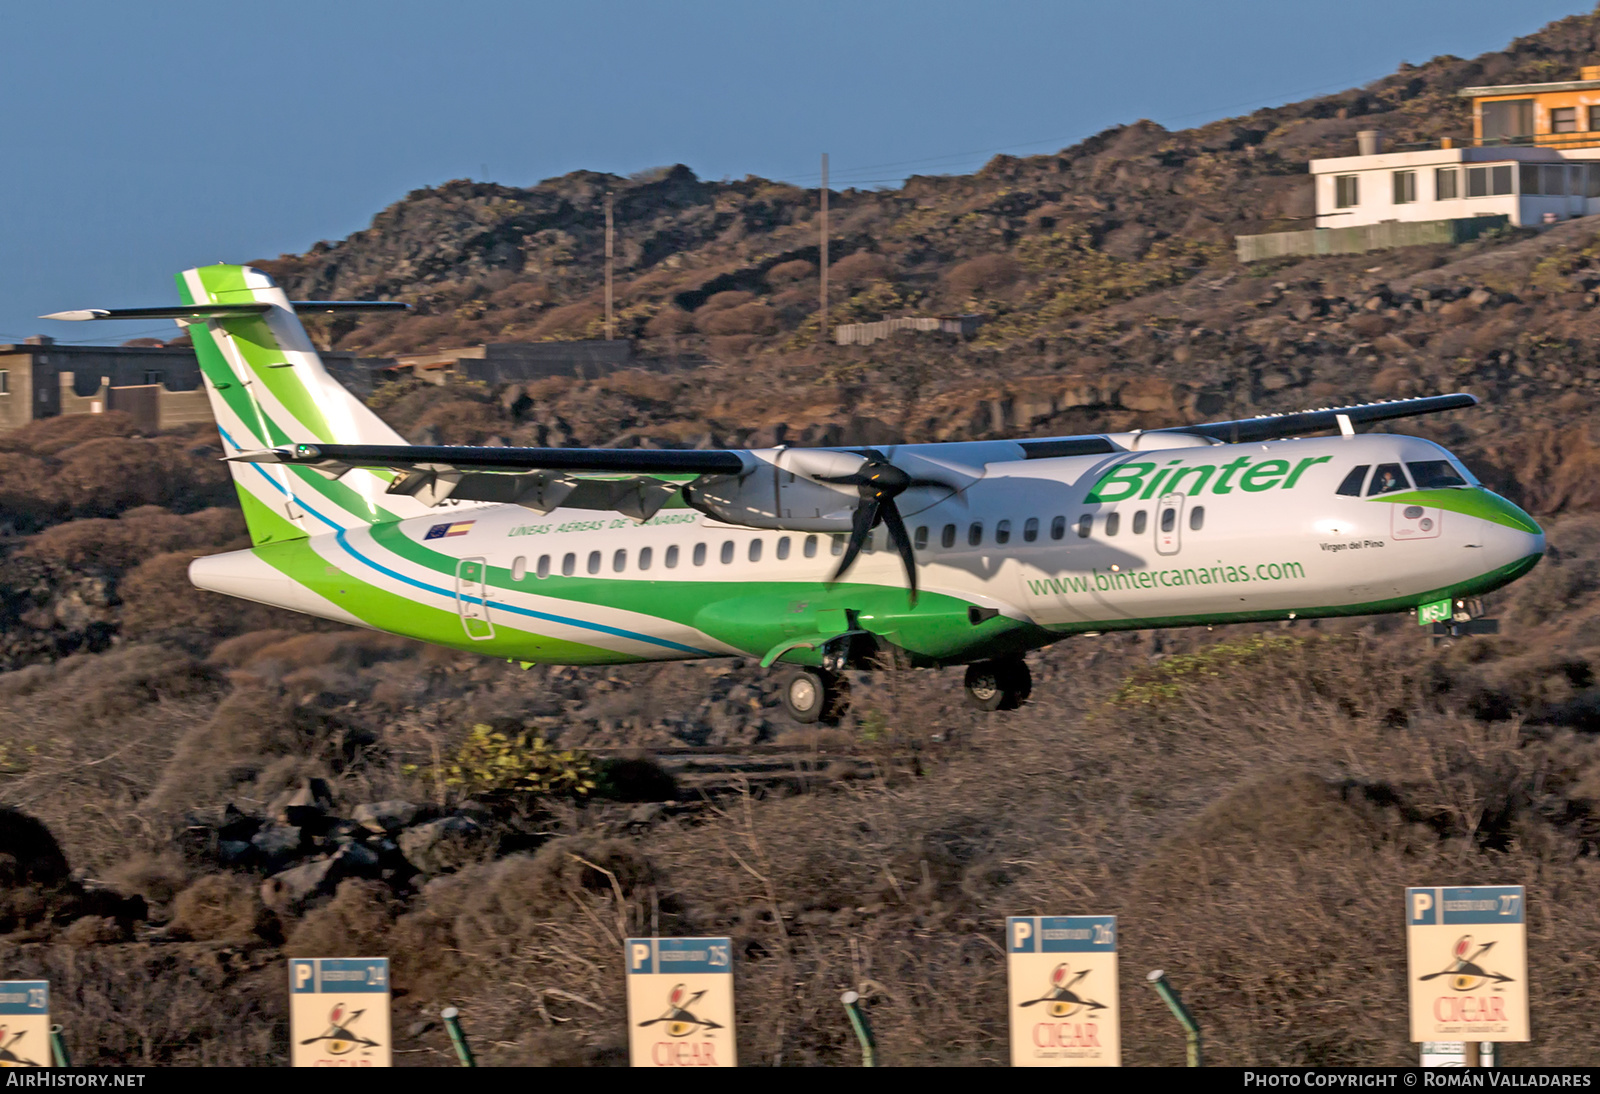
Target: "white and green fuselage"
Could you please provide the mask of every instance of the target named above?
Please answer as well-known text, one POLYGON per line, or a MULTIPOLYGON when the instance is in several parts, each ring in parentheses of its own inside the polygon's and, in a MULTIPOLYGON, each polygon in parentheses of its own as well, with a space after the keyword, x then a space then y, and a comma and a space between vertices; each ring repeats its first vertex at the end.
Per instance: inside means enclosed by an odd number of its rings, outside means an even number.
MULTIPOLYGON (((837 634, 862 632, 905 664, 961 664, 1015 655, 1078 632, 1403 611, 1479 595, 1520 577, 1544 552, 1543 533, 1525 513, 1483 487, 1443 448, 1421 439, 1379 433, 1230 445, 1191 435, 1146 433, 1107 437, 1104 451, 1043 458, 1012 441, 878 447, 873 453, 897 465, 939 469, 943 485, 915 485, 901 496, 899 509, 913 538, 920 597, 909 596, 903 566, 881 527, 846 579, 830 584, 856 493, 795 472, 794 449, 740 452, 741 474, 723 478, 753 517, 720 520, 683 490, 644 519, 605 509, 457 501, 424 491, 396 492, 397 472, 378 467, 323 469, 291 462, 232 463, 254 547, 195 561, 190 578, 201 588, 472 651, 530 663, 592 664, 731 656, 814 665, 837 634)), ((202 318, 189 322, 228 455, 324 444, 403 446, 405 442, 327 375, 281 291, 248 267, 217 266, 180 275, 186 305, 272 304, 265 314, 202 318)), ((861 459, 846 450, 804 450, 810 459, 861 459)))

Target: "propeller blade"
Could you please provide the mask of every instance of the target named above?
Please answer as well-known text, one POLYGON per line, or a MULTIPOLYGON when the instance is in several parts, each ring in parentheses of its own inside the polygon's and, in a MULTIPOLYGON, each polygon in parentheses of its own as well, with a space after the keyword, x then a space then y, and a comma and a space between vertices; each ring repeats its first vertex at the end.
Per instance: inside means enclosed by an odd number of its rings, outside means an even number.
POLYGON ((864 498, 853 514, 851 533, 843 556, 829 584, 837 583, 854 563, 879 519, 880 505, 876 498, 864 498))
POLYGON ((911 606, 915 606, 918 597, 916 561, 911 541, 897 506, 892 498, 884 503, 882 517, 888 531, 889 537, 903 560, 906 572, 911 606))

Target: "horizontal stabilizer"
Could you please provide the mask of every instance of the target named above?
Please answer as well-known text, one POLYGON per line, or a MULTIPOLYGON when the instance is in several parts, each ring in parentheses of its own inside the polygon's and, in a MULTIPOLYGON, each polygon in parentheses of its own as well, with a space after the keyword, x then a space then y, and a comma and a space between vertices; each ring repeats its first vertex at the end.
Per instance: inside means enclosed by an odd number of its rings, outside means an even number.
MULTIPOLYGON (((236 303, 117 309, 82 309, 47 314, 39 318, 66 321, 113 320, 149 320, 166 318, 191 321, 216 318, 264 315, 274 307, 270 302, 236 303)), ((396 301, 293 301, 290 306, 298 313, 391 312, 408 310, 409 305, 396 301)))

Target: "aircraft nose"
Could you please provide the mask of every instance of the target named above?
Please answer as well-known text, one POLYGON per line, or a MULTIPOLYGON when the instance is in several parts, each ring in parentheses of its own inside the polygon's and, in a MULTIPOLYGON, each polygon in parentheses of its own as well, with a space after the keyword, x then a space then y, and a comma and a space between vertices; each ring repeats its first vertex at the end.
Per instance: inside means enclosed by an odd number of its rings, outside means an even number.
POLYGON ((1543 555, 1546 548, 1545 532, 1531 516, 1510 501, 1487 491, 1483 491, 1476 515, 1485 521, 1484 543, 1496 568, 1516 569, 1516 577, 1532 568, 1543 555))

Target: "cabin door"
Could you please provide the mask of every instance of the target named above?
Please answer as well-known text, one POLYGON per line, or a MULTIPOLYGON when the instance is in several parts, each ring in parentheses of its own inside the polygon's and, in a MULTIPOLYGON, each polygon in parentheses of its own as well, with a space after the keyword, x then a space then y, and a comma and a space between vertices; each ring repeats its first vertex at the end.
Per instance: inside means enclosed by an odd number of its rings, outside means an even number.
POLYGON ((1159 499, 1154 525, 1155 544, 1158 555, 1176 555, 1181 547, 1181 528, 1186 494, 1168 494, 1159 499))
POLYGON ((473 640, 486 640, 494 637, 494 629, 489 611, 486 559, 480 557, 460 559, 456 571, 456 592, 459 613, 466 635, 473 640))

